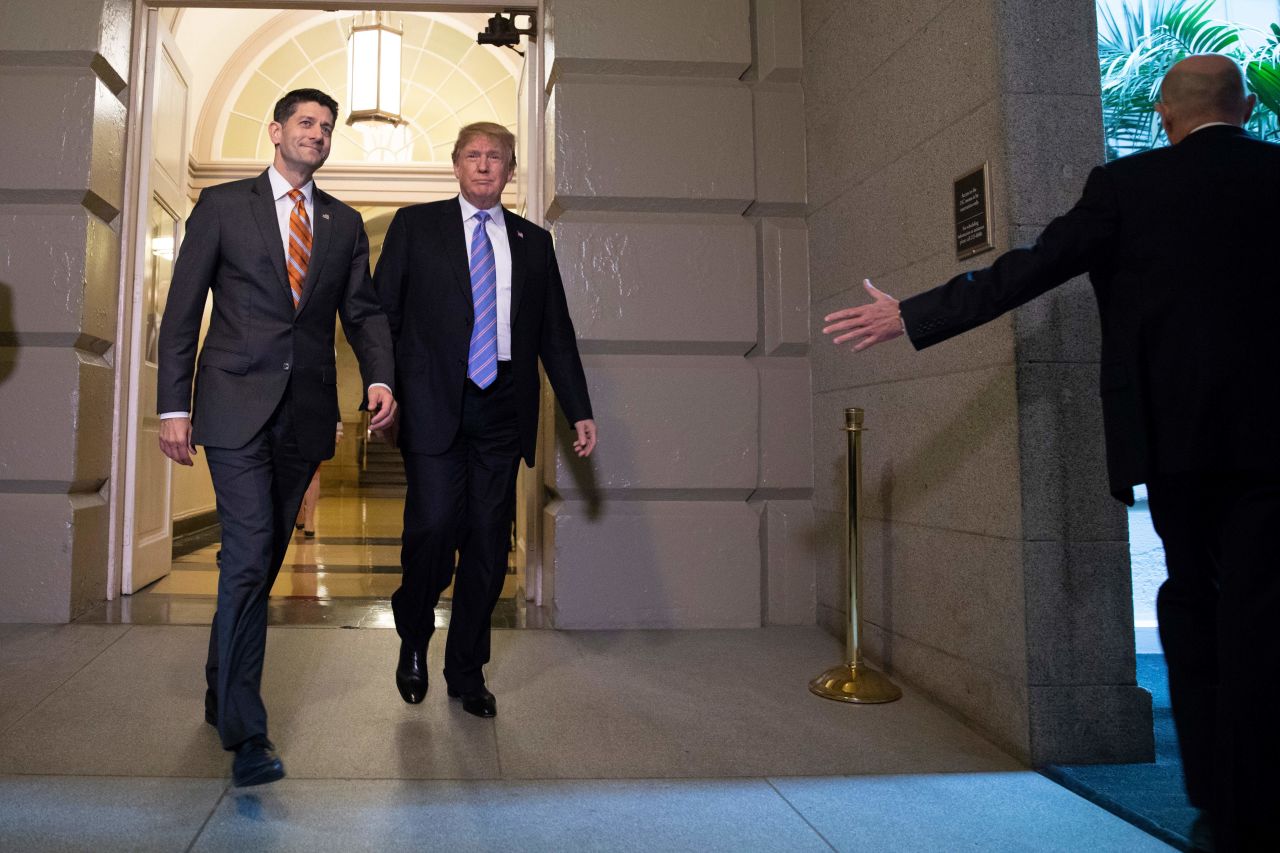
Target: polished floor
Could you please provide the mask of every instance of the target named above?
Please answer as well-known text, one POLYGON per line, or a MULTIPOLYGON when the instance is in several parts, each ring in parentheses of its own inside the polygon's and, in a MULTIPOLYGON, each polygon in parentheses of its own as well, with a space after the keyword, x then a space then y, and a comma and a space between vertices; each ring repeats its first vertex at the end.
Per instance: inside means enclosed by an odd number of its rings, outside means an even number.
MULTIPOLYGON (((345 493, 320 497, 314 539, 296 531, 271 594, 269 617, 271 625, 327 625, 337 627, 394 627, 389 600, 400 581, 400 537, 404 499, 345 493)), ((82 623, 208 625, 216 604, 218 541, 208 537, 201 545, 174 558, 172 572, 135 594, 104 603, 76 620, 82 623)), ((494 628, 540 627, 545 621, 539 608, 526 601, 521 566, 513 553, 502 595, 493 617, 494 628)), ((452 587, 445 591, 436 613, 437 627, 446 627, 452 587)))
MULTIPOLYGON (((842 657, 842 644, 815 627, 720 631, 612 631, 496 630, 486 678, 500 709, 495 720, 470 717, 440 689, 443 643, 432 643, 427 660, 433 687, 423 704, 408 706, 398 697, 393 676, 398 646, 386 598, 397 581, 400 503, 390 499, 322 498, 316 539, 295 538, 272 596, 263 688, 271 736, 284 756, 288 778, 264 788, 237 789, 229 785, 230 759, 203 718, 203 663, 216 586, 216 542, 176 558, 171 574, 138 594, 109 602, 72 625, 0 625, 0 851, 564 851, 1095 851, 1166 851, 1166 845, 1023 766, 912 688, 893 705, 852 707, 810 695, 806 681, 842 657)), ((519 566, 514 566, 495 627, 537 627, 545 621, 522 595, 519 566)), ((448 598, 436 614, 447 625, 448 598)))
POLYGON ((1026 768, 911 688, 900 702, 881 706, 850 706, 813 697, 805 682, 840 657, 841 644, 814 627, 721 631, 616 632, 496 631, 488 681, 500 704, 497 719, 468 716, 439 689, 440 643, 429 650, 433 689, 422 705, 404 705, 392 684, 397 638, 389 629, 270 628, 263 684, 273 738, 287 763, 288 779, 260 789, 229 787, 229 759, 202 718, 204 629, 198 626, 76 624, 56 626, 0 625, 0 851, 524 850, 679 851, 1156 851, 1170 847, 1026 768))

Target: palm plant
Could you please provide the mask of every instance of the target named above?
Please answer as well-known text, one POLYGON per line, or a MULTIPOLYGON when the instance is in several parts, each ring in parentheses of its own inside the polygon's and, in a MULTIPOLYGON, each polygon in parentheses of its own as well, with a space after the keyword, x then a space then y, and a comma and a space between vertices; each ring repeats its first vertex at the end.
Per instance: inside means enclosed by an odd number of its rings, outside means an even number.
POLYGON ((1152 108, 1159 98, 1159 83, 1170 65, 1194 53, 1221 53, 1232 57, 1244 66, 1250 87, 1259 96, 1259 104, 1248 128, 1263 138, 1280 140, 1280 26, 1274 25, 1264 46, 1251 51, 1241 38, 1242 27, 1208 17, 1215 0, 1131 0, 1125 0, 1118 16, 1107 5, 1099 5, 1099 54, 1105 134, 1108 159, 1157 146, 1163 132, 1152 108))

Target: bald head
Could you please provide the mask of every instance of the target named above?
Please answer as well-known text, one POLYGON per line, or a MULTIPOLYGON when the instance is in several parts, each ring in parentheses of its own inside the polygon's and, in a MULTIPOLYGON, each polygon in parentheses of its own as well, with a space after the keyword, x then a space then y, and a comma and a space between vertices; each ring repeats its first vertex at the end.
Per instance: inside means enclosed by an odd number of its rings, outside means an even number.
POLYGON ((1228 57, 1217 54, 1201 54, 1188 57, 1172 66, 1162 81, 1160 103, 1156 105, 1171 143, 1175 144, 1200 125, 1212 122, 1223 122, 1239 126, 1249 119, 1255 99, 1253 95, 1246 95, 1243 76, 1238 65, 1228 57))

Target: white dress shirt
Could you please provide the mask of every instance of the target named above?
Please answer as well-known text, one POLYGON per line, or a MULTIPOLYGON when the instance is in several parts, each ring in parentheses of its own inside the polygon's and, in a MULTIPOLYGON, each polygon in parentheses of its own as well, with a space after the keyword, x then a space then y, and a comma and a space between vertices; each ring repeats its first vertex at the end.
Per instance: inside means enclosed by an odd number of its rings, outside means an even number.
MULTIPOLYGON (((500 204, 486 210, 490 216, 486 229, 495 255, 497 332, 497 356, 499 361, 509 361, 511 357, 511 326, 512 264, 510 246, 506 229, 503 209, 500 204)), ((458 199, 461 206, 468 261, 469 263, 476 224, 475 217, 479 210, 460 194, 458 199)))
MULTIPOLYGON (((281 244, 286 258, 288 257, 290 236, 290 217, 295 204, 288 194, 294 188, 276 169, 273 164, 266 170, 274 199, 276 214, 281 236, 281 244)), ((298 188, 303 194, 308 223, 314 228, 314 181, 310 180, 303 186, 298 188)), ((161 413, 160 420, 190 416, 189 411, 161 413)), ((372 383, 369 388, 378 387, 390 388, 385 383, 372 383)))
MULTIPOLYGON (((282 247, 288 258, 290 235, 290 219, 295 203, 287 194, 294 188, 272 165, 266 170, 275 202, 276 215, 281 235, 282 247)), ((298 188, 303 194, 308 223, 314 232, 314 181, 310 180, 303 186, 298 188)))
POLYGON ((1187 133, 1188 136, 1198 131, 1208 127, 1219 126, 1236 126, 1227 122, 1217 121, 1202 124, 1196 127, 1187 133))

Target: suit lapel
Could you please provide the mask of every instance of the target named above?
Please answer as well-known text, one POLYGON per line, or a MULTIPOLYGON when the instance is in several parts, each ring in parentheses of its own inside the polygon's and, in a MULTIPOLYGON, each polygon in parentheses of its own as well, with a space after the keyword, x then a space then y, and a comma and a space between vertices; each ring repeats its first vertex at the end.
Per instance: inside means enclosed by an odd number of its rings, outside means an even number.
POLYGON ((322 271, 333 227, 332 212, 332 198, 313 186, 312 250, 300 300, 297 309, 299 313, 304 309, 309 300, 322 271))
POLYGON ((290 308, 292 308, 292 297, 286 273, 286 263, 274 198, 272 193, 269 179, 265 170, 252 184, 253 198, 251 204, 252 211, 280 285, 279 293, 288 300, 290 308))
POLYGON ((445 252, 457 283, 461 289, 467 304, 474 306, 470 276, 470 265, 467 253, 467 242, 460 204, 456 198, 441 207, 443 217, 440 224, 445 252))
POLYGON ((525 252, 525 242, 522 229, 517 227, 512 214, 504 209, 504 220, 506 227, 511 260, 511 289, 510 322, 513 329, 523 293, 527 266, 525 252))

